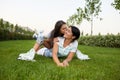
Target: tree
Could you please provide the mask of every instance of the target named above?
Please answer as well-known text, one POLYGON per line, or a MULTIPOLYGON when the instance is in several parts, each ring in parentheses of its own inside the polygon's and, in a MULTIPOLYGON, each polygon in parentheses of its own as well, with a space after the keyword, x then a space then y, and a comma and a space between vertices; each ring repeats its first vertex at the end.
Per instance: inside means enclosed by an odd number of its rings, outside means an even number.
MULTIPOLYGON (((85 0, 86 2, 84 9, 84 17, 86 20, 91 22, 91 36, 93 33, 93 18, 96 17, 98 18, 99 12, 101 12, 100 7, 102 3, 101 4, 100 0, 85 0)), ((100 17, 100 19, 101 19, 101 18, 100 17)))
MULTIPOLYGON (((98 18, 99 12, 101 12, 100 7, 102 3, 101 4, 100 0, 85 0, 86 4, 85 2, 85 6, 84 9, 80 8, 81 7, 77 8, 77 13, 76 13, 69 17, 69 19, 67 21, 69 25, 70 23, 73 24, 79 24, 84 20, 82 19, 86 19, 86 20, 91 22, 91 36, 93 33, 93 18, 96 17, 98 18)), ((100 20, 102 20, 101 17, 100 20)))
POLYGON ((4 30, 5 30, 9 31, 10 25, 8 21, 4 23, 4 30))
POLYGON ((77 10, 77 13, 76 13, 69 17, 68 21, 67 19, 67 24, 70 25, 77 24, 78 25, 82 22, 83 18, 83 12, 82 8, 79 7, 77 10))
POLYGON ((15 33, 18 33, 18 30, 19 28, 17 24, 15 26, 15 33))
POLYGON ((12 23, 10 26, 10 30, 8 31, 13 32, 14 32, 14 25, 12 23))
POLYGON ((116 10, 120 10, 120 0, 114 0, 115 1, 111 4, 116 10))
POLYGON ((0 29, 3 29, 4 28, 3 19, 0 19, 0 29))

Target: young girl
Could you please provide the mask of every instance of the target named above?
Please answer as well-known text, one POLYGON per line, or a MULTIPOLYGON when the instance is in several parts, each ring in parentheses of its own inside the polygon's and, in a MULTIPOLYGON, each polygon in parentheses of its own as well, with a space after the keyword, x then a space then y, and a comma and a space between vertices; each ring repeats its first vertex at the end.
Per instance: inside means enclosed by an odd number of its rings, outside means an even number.
POLYGON ((35 43, 33 48, 31 49, 26 53, 21 53, 18 58, 18 59, 25 60, 33 60, 35 54, 39 49, 41 45, 43 45, 47 48, 49 48, 49 49, 53 47, 53 43, 56 41, 58 41, 57 37, 63 37, 64 34, 67 27, 67 25, 64 21, 60 20, 58 21, 57 21, 53 30, 52 30, 47 38, 47 39, 42 38, 45 37, 40 33, 37 38, 36 43, 35 43))

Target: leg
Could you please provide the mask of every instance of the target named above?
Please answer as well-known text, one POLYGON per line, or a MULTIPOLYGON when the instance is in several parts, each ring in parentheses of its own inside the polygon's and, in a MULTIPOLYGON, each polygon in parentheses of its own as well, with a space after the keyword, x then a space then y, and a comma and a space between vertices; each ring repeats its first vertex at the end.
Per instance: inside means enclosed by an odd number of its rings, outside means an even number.
POLYGON ((38 37, 35 44, 34 43, 34 47, 30 49, 27 53, 23 53, 19 55, 18 59, 25 60, 33 60, 35 55, 35 54, 39 48, 41 44, 43 44, 44 37, 43 36, 41 32, 38 36, 38 37))
POLYGON ((36 42, 34 45, 33 49, 34 49, 36 53, 39 49, 41 44, 42 46, 44 39, 43 33, 41 31, 38 35, 36 42))
POLYGON ((40 45, 36 42, 34 45, 34 47, 30 49, 27 53, 21 53, 18 58, 18 59, 25 60, 33 60, 36 52, 40 49, 39 48, 40 45))
POLYGON ((77 50, 76 53, 78 59, 82 60, 86 60, 90 59, 88 55, 84 54, 79 50, 77 50))
POLYGON ((38 50, 37 53, 39 55, 40 55, 44 56, 45 50, 48 48, 42 48, 38 50))
POLYGON ((39 50, 40 46, 40 44, 36 43, 35 42, 33 49, 34 47, 35 52, 37 52, 39 50))

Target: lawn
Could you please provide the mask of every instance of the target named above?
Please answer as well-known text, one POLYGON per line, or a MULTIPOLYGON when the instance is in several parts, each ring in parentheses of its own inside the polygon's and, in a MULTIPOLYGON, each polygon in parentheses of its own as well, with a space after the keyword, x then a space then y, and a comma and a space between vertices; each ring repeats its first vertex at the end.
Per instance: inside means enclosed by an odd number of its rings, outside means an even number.
MULTIPOLYGON (((26 61, 17 60, 18 55, 22 52, 26 52, 27 51, 32 47, 35 42, 34 40, 18 40, 14 41, 1 41, 0 44, 0 80, 120 80, 120 48, 110 48, 98 47, 94 47, 79 45, 79 47, 78 48, 85 54, 89 55, 91 59, 92 60, 82 61, 77 59, 75 55, 74 59, 70 62, 70 65, 71 66, 62 68, 63 67, 57 67, 55 63, 53 62, 52 58, 47 58, 43 56, 36 55, 35 58, 36 62, 26 61)), ((60 60, 63 60, 65 58, 60 58, 60 60)))

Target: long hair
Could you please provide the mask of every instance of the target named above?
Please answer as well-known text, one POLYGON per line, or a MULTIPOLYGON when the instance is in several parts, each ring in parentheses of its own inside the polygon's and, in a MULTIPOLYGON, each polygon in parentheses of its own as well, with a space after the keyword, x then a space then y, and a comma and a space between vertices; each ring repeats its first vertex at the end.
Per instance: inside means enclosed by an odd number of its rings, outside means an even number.
POLYGON ((53 39, 59 36, 63 37, 63 35, 65 34, 61 33, 60 28, 61 30, 62 25, 66 24, 64 21, 60 20, 58 21, 57 21, 54 28, 51 32, 49 40, 50 49, 51 48, 53 47, 53 39))
POLYGON ((53 30, 52 30, 50 38, 52 39, 56 37, 61 36, 61 37, 65 34, 61 33, 60 28, 61 30, 62 25, 66 24, 64 21, 60 20, 58 21, 57 21, 53 30))

